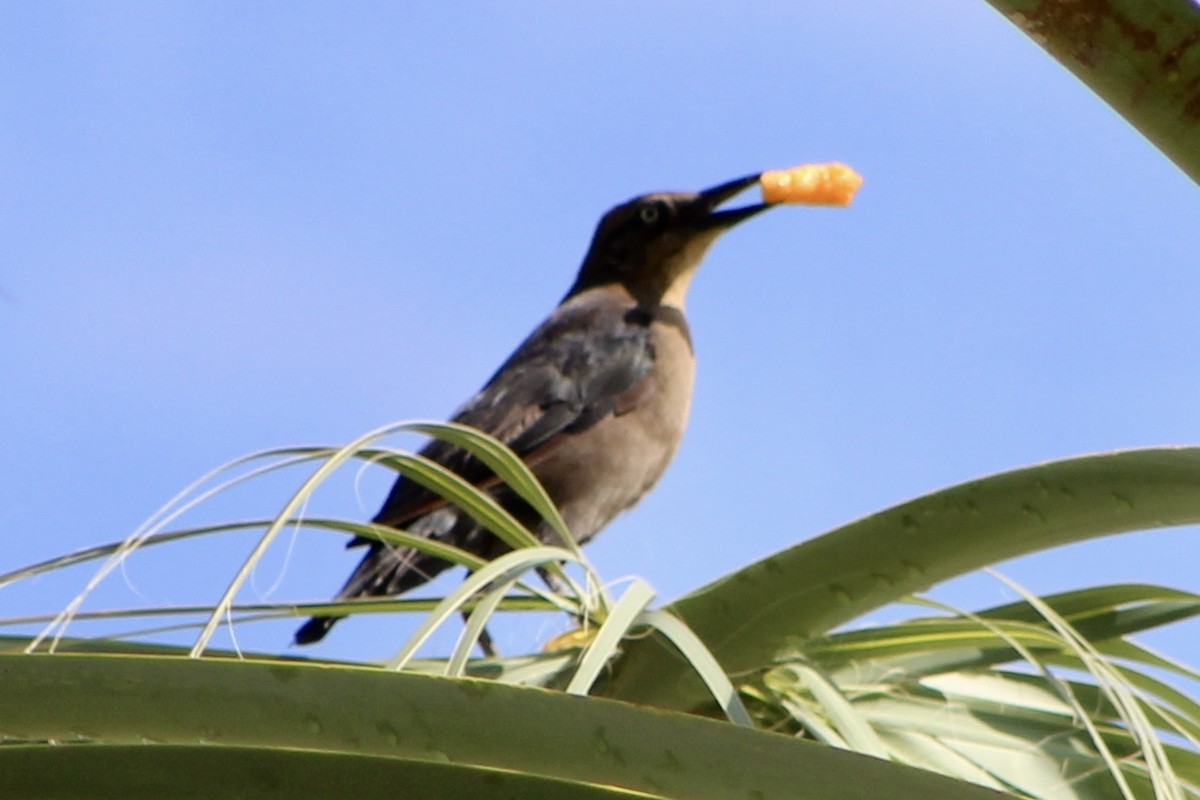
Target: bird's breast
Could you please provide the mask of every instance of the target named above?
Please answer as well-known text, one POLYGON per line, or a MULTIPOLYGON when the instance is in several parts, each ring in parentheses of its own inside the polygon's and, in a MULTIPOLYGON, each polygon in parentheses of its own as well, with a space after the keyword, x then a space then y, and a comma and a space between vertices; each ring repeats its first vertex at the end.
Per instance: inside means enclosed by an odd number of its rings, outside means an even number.
POLYGON ((584 432, 565 441, 546 462, 534 468, 536 473, 562 513, 578 542, 586 541, 618 514, 636 503, 662 476, 678 448, 687 425, 695 376, 695 361, 686 325, 677 309, 674 314, 652 320, 650 330, 655 355, 653 369, 642 379, 646 384, 635 388, 636 401, 629 409, 620 408, 584 432))

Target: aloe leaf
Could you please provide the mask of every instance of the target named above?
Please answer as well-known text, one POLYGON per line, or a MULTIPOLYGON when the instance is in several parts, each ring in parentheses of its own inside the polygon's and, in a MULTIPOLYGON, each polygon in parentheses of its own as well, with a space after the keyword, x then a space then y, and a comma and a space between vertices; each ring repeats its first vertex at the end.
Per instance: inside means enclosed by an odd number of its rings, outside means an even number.
POLYGON ((572 780, 473 766, 440 764, 428 761, 335 753, 202 745, 121 745, 85 747, 10 746, 0 750, 0 790, 5 798, 87 798, 124 800, 202 797, 211 800, 269 797, 278 800, 311 800, 315 798, 418 797, 428 800, 458 800, 465 797, 518 797, 524 800, 556 800, 566 797, 588 800, 629 800, 633 798, 656 798, 660 795, 572 780))
MULTIPOLYGON (((801 649, 806 642, 872 610, 957 575, 1021 555, 1116 533, 1200 522, 1200 447, 1143 449, 1084 456, 996 474, 929 494, 861 519, 756 562, 672 603, 667 608, 685 621, 731 674, 749 671, 770 663, 779 653, 801 649)), ((679 665, 662 642, 651 639, 630 643, 607 690, 614 697, 675 708, 691 708, 703 701, 703 689, 681 675, 679 665)))
MULTIPOLYGON (((120 797, 261 795, 278 780, 289 796, 353 796, 355 764, 362 764, 370 796, 508 796, 504 791, 472 791, 471 775, 514 776, 517 789, 558 784, 564 797, 644 796, 701 800, 736 797, 829 800, 876 796, 882 786, 892 800, 995 799, 993 792, 927 772, 788 737, 714 721, 607 701, 471 679, 451 679, 357 667, 265 661, 59 654, 0 657, 0 785, 4 797, 118 796, 112 784, 123 780, 120 797), (377 791, 393 775, 401 788, 413 785, 405 772, 429 783, 427 791, 377 791), (434 784, 441 769, 452 776, 449 790, 434 784), (284 775, 299 760, 312 766, 296 767, 301 781, 284 775), (577 784, 589 791, 575 796, 569 789, 577 784)), ((533 797, 551 796, 542 788, 533 797)))
POLYGON ((1192 0, 1089 0, 1083 3, 1060 0, 989 0, 990 4, 1048 52, 1134 126, 1195 181, 1200 181, 1200 96, 1200 7, 1192 0))

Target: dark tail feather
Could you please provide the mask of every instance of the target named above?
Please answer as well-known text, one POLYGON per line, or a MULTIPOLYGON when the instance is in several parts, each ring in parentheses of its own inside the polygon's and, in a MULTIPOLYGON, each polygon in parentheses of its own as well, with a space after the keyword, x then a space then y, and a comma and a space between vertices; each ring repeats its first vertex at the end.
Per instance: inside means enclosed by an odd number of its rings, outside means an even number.
MULTIPOLYGON (((369 549, 335 598, 339 600, 370 596, 400 595, 424 583, 451 566, 450 562, 403 547, 387 547, 376 541, 371 541, 369 549)), ((461 544, 477 525, 471 518, 452 507, 439 509, 420 519, 408 528, 409 532, 461 544)), ((320 641, 343 616, 315 616, 300 627, 294 635, 294 645, 306 645, 320 641)))
POLYGON ((324 616, 325 617, 313 617, 298 629, 294 636, 294 645, 307 645, 320 641, 340 618, 324 616))

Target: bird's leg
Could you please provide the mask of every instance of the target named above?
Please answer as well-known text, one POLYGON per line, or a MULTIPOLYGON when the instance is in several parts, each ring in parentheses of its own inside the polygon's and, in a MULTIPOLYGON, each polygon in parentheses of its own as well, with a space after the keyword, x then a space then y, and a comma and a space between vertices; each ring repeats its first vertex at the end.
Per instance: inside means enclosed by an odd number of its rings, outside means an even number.
POLYGON ((568 590, 568 585, 545 567, 538 567, 536 570, 540 578, 546 585, 549 590, 557 594, 565 594, 568 590))
MULTIPOLYGON (((550 591, 563 596, 570 590, 566 583, 551 571, 543 567, 539 567, 537 570, 538 575, 550 591)), ((581 628, 585 627, 587 621, 585 615, 572 615, 577 625, 581 628)))
MULTIPOLYGON (((479 647, 484 657, 493 658, 499 656, 499 652, 495 645, 492 637, 485 626, 481 631, 478 640, 479 647)), ((465 623, 469 620, 470 612, 464 610, 460 612, 465 623)))
MULTIPOLYGON (((589 620, 588 605, 584 604, 578 613, 567 612, 577 626, 576 630, 567 632, 554 637, 544 644, 543 648, 545 652, 564 649, 575 648, 585 645, 592 640, 597 629, 593 620, 589 620)), ((538 568, 537 572, 550 591, 562 595, 568 591, 568 587, 560 577, 543 568, 538 568)))

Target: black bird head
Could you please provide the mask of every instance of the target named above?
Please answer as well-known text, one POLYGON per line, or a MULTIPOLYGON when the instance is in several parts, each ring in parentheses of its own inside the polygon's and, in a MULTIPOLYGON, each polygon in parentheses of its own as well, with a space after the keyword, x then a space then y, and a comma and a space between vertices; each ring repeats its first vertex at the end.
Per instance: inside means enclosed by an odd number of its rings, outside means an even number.
POLYGON ((718 210, 718 206, 759 181, 759 175, 755 174, 725 183, 700 192, 663 192, 640 196, 612 209, 601 219, 575 283, 568 293, 568 297, 594 287, 616 285, 624 286, 640 305, 651 306, 662 304, 682 307, 690 281, 711 244, 724 232, 738 223, 770 207, 763 203, 729 210, 718 210))

